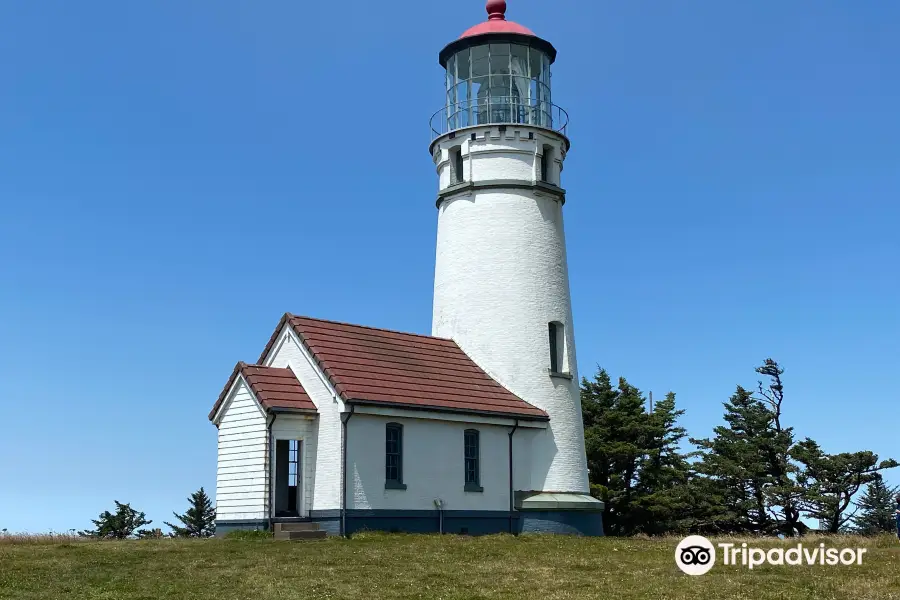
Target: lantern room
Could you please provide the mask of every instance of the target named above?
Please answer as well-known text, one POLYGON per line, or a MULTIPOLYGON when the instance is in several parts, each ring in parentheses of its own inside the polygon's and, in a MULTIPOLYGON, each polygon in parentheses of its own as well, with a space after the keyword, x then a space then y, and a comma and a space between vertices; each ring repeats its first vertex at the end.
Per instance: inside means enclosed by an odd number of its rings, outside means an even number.
POLYGON ((440 64, 446 71, 446 105, 431 118, 432 138, 463 128, 491 124, 520 124, 552 129, 564 134, 569 119, 563 110, 552 103, 551 82, 551 67, 556 57, 556 50, 550 43, 538 37, 530 29, 505 19, 506 5, 505 0, 489 0, 487 4, 488 20, 469 29, 457 40, 446 46, 440 53, 440 64))

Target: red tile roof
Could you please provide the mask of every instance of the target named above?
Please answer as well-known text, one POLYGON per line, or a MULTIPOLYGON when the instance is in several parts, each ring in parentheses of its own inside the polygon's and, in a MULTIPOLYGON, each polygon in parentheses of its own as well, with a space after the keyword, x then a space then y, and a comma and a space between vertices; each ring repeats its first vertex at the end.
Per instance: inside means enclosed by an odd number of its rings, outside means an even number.
POLYGON ((274 344, 284 324, 288 323, 310 352, 343 400, 352 404, 387 405, 398 407, 503 416, 540 420, 549 420, 547 413, 516 396, 489 376, 452 340, 296 316, 286 313, 259 360, 264 360, 274 344))
POLYGON ((287 368, 275 368, 258 365, 249 365, 240 361, 236 366, 232 374, 209 415, 211 421, 224 401, 238 375, 241 374, 258 400, 266 410, 279 409, 288 409, 292 411, 302 412, 317 413, 317 408, 311 400, 292 371, 287 368))

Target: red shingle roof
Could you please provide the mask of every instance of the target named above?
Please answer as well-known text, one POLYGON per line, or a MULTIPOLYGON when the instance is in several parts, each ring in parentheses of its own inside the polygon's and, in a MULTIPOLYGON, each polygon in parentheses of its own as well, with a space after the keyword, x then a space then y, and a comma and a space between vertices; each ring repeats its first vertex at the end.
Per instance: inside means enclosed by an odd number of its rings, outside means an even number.
POLYGON ((390 406, 548 420, 547 413, 516 396, 489 376, 452 340, 296 316, 286 313, 262 355, 260 363, 272 348, 283 325, 287 322, 308 349, 342 398, 349 403, 390 406))
POLYGON ((232 374, 209 415, 211 421, 226 397, 239 373, 243 376, 255 396, 265 409, 288 409, 292 411, 318 413, 317 409, 292 371, 287 368, 275 368, 257 365, 248 365, 240 361, 236 366, 232 374))

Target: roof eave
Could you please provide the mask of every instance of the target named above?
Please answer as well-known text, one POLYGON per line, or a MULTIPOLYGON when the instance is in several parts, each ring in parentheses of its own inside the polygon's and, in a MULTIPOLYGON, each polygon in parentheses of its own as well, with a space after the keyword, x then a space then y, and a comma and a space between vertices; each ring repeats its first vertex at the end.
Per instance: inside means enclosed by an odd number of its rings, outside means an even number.
POLYGON ((439 53, 439 64, 446 69, 447 62, 452 55, 461 50, 467 48, 493 42, 504 42, 520 44, 537 48, 547 54, 551 64, 555 62, 557 55, 557 50, 550 42, 537 36, 511 32, 490 32, 457 39, 445 46, 439 53))
POLYGON ((242 361, 239 361, 235 366, 225 386, 219 396, 208 416, 209 422, 214 422, 215 418, 219 411, 225 399, 233 387, 239 373, 246 364, 242 361))
POLYGON ((302 409, 296 408, 274 407, 266 407, 266 411, 271 414, 283 414, 281 413, 290 414, 318 415, 319 411, 316 409, 302 409))
POLYGON ((494 411, 462 409, 458 409, 447 407, 426 406, 415 404, 362 399, 346 399, 345 403, 364 406, 399 408, 407 410, 413 410, 454 414, 466 414, 532 421, 547 422, 551 421, 549 415, 540 415, 524 413, 514 413, 498 411, 494 411))

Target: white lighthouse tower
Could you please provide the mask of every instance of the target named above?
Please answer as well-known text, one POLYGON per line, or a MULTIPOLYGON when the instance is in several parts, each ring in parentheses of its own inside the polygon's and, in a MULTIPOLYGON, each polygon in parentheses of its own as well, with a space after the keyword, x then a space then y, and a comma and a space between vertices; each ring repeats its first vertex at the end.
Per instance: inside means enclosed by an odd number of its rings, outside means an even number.
POLYGON ((602 510, 602 504, 589 495, 562 210, 566 200, 562 178, 563 166, 570 144, 567 134, 568 114, 552 103, 550 71, 557 55, 555 48, 526 28, 505 19, 506 1, 487 1, 488 20, 472 28, 440 52, 440 63, 446 70, 446 106, 432 118, 432 153, 439 179, 437 244, 432 335, 453 339, 476 363, 513 393, 550 414, 549 429, 517 432, 514 439, 516 509, 524 510, 602 510))

